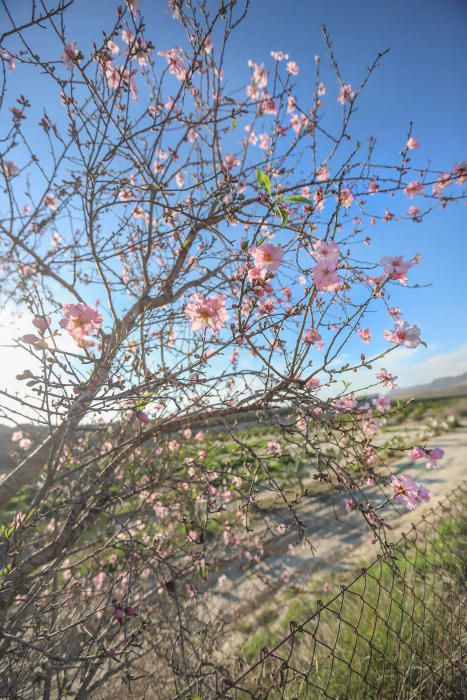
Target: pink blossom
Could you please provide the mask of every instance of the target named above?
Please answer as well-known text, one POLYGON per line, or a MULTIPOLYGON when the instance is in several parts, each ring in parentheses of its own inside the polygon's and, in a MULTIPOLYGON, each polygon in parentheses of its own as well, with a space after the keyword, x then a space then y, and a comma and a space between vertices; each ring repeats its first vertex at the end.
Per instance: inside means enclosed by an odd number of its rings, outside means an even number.
POLYGON ((339 249, 338 244, 334 241, 330 241, 318 240, 313 243, 313 252, 318 262, 324 263, 325 262, 336 267, 339 256, 339 249))
POLYGON ((124 85, 129 87, 133 100, 136 102, 138 98, 136 82, 133 76, 135 72, 125 69, 121 66, 118 68, 108 63, 105 69, 106 77, 109 88, 113 89, 117 89, 124 85))
POLYGON ((358 508, 358 503, 352 498, 348 498, 350 499, 345 499, 344 503, 347 514, 348 513, 358 508))
POLYGON ((338 98, 337 99, 338 102, 343 105, 351 102, 355 97, 355 93, 352 88, 351 84, 345 84, 341 86, 338 98))
POLYGON ((315 204, 315 208, 317 211, 321 211, 324 209, 325 203, 325 197, 323 191, 321 187, 319 187, 313 194, 313 200, 315 204))
POLYGON ((410 455, 411 459, 416 460, 424 456, 425 455, 425 451, 422 447, 418 446, 411 450, 410 455))
POLYGON ((32 320, 32 325, 33 325, 42 332, 45 332, 48 328, 50 324, 51 320, 51 317, 47 316, 37 316, 32 320))
POLYGON ((288 54, 286 54, 280 51, 271 51, 270 54, 273 59, 279 62, 283 60, 287 60, 289 58, 288 54))
POLYGON ((316 172, 316 180, 319 182, 323 182, 328 180, 329 178, 329 168, 325 165, 321 165, 316 172))
POLYGON ((322 337, 320 333, 314 328, 309 328, 305 333, 303 338, 304 342, 308 343, 308 344, 312 345, 322 340, 322 337))
POLYGON ((286 68, 288 73, 295 76, 299 74, 299 68, 298 64, 294 61, 289 61, 287 64, 286 68))
POLYGON ((380 188, 379 189, 379 184, 375 181, 370 181, 368 186, 368 190, 369 194, 374 194, 378 192, 380 188))
POLYGON ((449 186, 452 182, 451 178, 451 174, 448 172, 438 175, 436 182, 432 186, 432 191, 435 196, 440 196, 445 188, 449 186))
POLYGON ((125 615, 123 610, 121 607, 117 606, 114 611, 113 616, 114 620, 121 622, 123 621, 125 615))
POLYGON ((414 510, 421 501, 428 502, 430 499, 429 491, 422 485, 417 483, 409 475, 402 475, 398 477, 394 475, 391 477, 391 481, 394 491, 394 500, 404 503, 409 510, 414 510))
POLYGON ((123 29, 122 32, 122 38, 123 42, 129 45, 134 41, 134 36, 132 32, 128 29, 123 29))
POLYGON ((378 396, 378 397, 372 400, 372 403, 375 407, 378 412, 383 413, 387 411, 391 408, 391 404, 390 399, 386 396, 378 396))
POLYGON ((290 119, 290 126, 298 136, 301 132, 307 125, 309 121, 308 117, 303 114, 293 114, 290 119))
POLYGON ((258 147, 263 150, 267 150, 270 148, 271 144, 271 137, 266 133, 263 133, 259 134, 259 143, 258 147))
POLYGON ((44 196, 43 202, 44 206, 48 207, 51 211, 55 211, 56 210, 58 205, 58 201, 56 197, 49 193, 44 196))
POLYGON ((140 0, 127 0, 127 3, 130 10, 134 17, 140 10, 140 0))
POLYGON ((133 44, 129 52, 130 58, 134 59, 143 67, 148 65, 148 59, 152 52, 152 48, 150 44, 140 37, 138 37, 137 41, 133 44))
POLYGON ((268 442, 267 447, 267 451, 270 455, 274 455, 276 456, 281 454, 282 453, 282 449, 280 443, 274 440, 268 442))
POLYGON ((357 332, 360 337, 365 344, 369 344, 371 340, 371 332, 369 328, 362 328, 364 329, 359 329, 357 332))
POLYGON ((136 196, 130 189, 126 188, 118 192, 118 197, 121 202, 127 202, 131 201, 136 200, 136 196))
POLYGON ((357 400, 352 396, 343 396, 335 402, 335 405, 338 410, 338 412, 343 411, 353 411, 357 404, 357 400))
POLYGON ((187 134, 187 139, 190 143, 194 143, 198 140, 199 136, 198 132, 193 128, 190 128, 187 134))
POLYGON ((190 296, 189 302, 185 308, 185 314, 191 322, 192 328, 195 331, 209 328, 213 333, 224 327, 225 322, 228 318, 228 314, 225 308, 226 300, 225 295, 218 295, 207 298, 197 292, 190 296))
POLYGON ((294 97, 292 95, 288 95, 287 100, 287 114, 293 114, 295 110, 296 106, 296 102, 294 97))
POLYGON ((414 325, 410 326, 406 321, 400 320, 395 321, 395 327, 393 331, 387 330, 384 331, 384 337, 389 341, 397 345, 403 345, 408 348, 416 348, 420 343, 420 330, 418 326, 414 325))
POLYGON ((265 91, 262 96, 259 108, 260 109, 260 113, 265 114, 270 114, 268 115, 276 114, 277 108, 273 98, 265 91))
POLYGON ((410 206, 408 210, 407 211, 408 216, 410 216, 414 218, 416 218, 420 215, 421 211, 418 207, 414 206, 410 206))
POLYGON ((257 86, 253 84, 250 84, 246 86, 246 93, 248 97, 254 100, 258 99, 260 92, 257 86))
POLYGON ((424 189, 423 184, 419 181, 412 181, 404 188, 404 192, 409 199, 413 199, 417 194, 423 194, 424 189))
POLYGON ((320 381, 319 377, 315 376, 312 376, 306 383, 306 387, 311 389, 315 389, 319 387, 321 382, 320 381))
POLYGON ((348 188, 341 190, 341 191, 339 195, 338 200, 344 208, 350 208, 351 205, 354 197, 350 189, 348 188))
POLYGON ((62 54, 61 59, 68 71, 72 71, 74 67, 76 61, 80 59, 80 53, 76 48, 77 40, 72 40, 74 41, 69 42, 64 45, 64 50, 62 54))
POLYGON ((317 265, 313 268, 312 273, 313 280, 319 291, 334 291, 340 287, 342 280, 337 274, 335 267, 327 261, 318 261, 317 265))
POLYGON ((226 170, 230 172, 233 168, 239 165, 240 165, 240 161, 234 154, 230 153, 224 156, 223 160, 223 164, 226 170))
POLYGON ((110 40, 108 40, 106 46, 107 48, 112 54, 117 55, 121 52, 118 46, 114 41, 110 40))
POLYGON ((14 71, 16 67, 15 62, 16 59, 12 56, 10 56, 8 51, 5 49, 1 49, 0 52, 0 57, 7 61, 8 67, 10 72, 14 71))
POLYGON ((148 415, 146 412, 142 411, 138 411, 136 415, 137 418, 140 423, 145 424, 149 423, 150 420, 148 415))
POLYGON ((437 461, 443 458, 445 453, 441 448, 433 448, 426 450, 419 445, 411 450, 410 455, 411 459, 416 460, 422 458, 427 458, 426 469, 433 469, 437 468, 437 461))
POLYGON ((169 72, 181 81, 185 80, 187 74, 187 70, 184 64, 183 57, 183 51, 179 48, 172 48, 166 51, 159 51, 158 55, 165 58, 167 62, 169 68, 169 72))
POLYGON ((426 455, 428 459, 426 466, 427 469, 435 469, 437 466, 437 460, 443 459, 445 452, 440 448, 433 448, 426 451, 426 455))
POLYGON ((21 337, 21 341, 26 344, 34 344, 38 342, 40 340, 36 335, 32 334, 25 334, 25 335, 21 337))
POLYGON ((406 144, 407 149, 411 150, 414 149, 418 149, 420 145, 416 138, 412 136, 410 136, 406 144))
POLYGON ((248 66, 253 69, 252 79, 254 83, 257 88, 262 89, 266 88, 268 80, 268 74, 263 64, 257 64, 251 60, 248 61, 248 66))
POLYGON ((82 303, 72 303, 68 304, 64 304, 61 311, 64 315, 60 322, 60 326, 66 330, 74 339, 80 345, 85 337, 92 334, 101 328, 103 320, 103 316, 94 308, 82 303))
POLYGON ((249 279, 252 283, 256 283, 262 281, 265 277, 268 271, 264 268, 256 267, 256 266, 248 270, 248 277, 249 279))
POLYGON ((460 163, 455 163, 453 167, 453 174, 456 179, 456 184, 460 185, 464 184, 467 180, 467 161, 464 161, 460 163))
POLYGON ((271 272, 276 271, 280 265, 284 254, 283 250, 278 246, 266 243, 252 249, 252 253, 254 257, 254 267, 265 268, 271 272))
POLYGON ((380 264, 384 266, 384 271, 391 279, 398 280, 405 278, 406 274, 412 265, 412 262, 404 261, 403 256, 385 256, 380 260, 380 264))
POLYGON ((376 376, 382 383, 384 386, 395 387, 396 385, 397 376, 391 374, 384 368, 382 368, 377 372, 376 376))
POLYGON ((5 177, 10 178, 8 179, 15 177, 19 174, 19 169, 13 161, 8 160, 4 160, 3 162, 4 174, 5 172, 5 177))
POLYGON ((21 119, 25 119, 26 118, 24 114, 23 115, 23 111, 18 108, 13 106, 9 108, 11 113, 13 114, 13 117, 19 120, 21 119))
POLYGON ((208 55, 212 54, 213 46, 213 40, 211 35, 209 35, 205 38, 203 46, 203 51, 208 55))

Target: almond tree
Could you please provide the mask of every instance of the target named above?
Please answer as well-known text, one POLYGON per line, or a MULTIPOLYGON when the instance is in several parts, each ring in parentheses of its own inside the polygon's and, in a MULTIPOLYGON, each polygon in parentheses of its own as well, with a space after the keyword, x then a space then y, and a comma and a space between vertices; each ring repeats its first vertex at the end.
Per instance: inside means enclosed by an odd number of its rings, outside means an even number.
MULTIPOLYGON (((350 509, 358 509, 382 547, 388 548, 384 505, 398 501, 411 508, 430 497, 423 486, 404 476, 390 479, 386 456, 373 441, 380 417, 392 408, 385 396, 364 403, 353 396, 351 382, 357 370, 364 371, 369 390, 394 384, 396 378, 384 369, 376 373, 371 364, 399 346, 414 348, 421 343, 420 329, 391 306, 391 287, 412 282, 418 257, 406 260, 395 250, 382 259, 363 259, 366 226, 396 218, 422 222, 432 209, 462 199, 467 167, 461 163, 448 172, 413 167, 410 155, 419 145, 410 128, 394 164, 379 164, 374 139, 366 148, 349 137, 349 127, 367 81, 384 55, 378 55, 357 87, 346 82, 325 29, 323 39, 336 82, 324 85, 319 56, 315 59, 313 88, 302 105, 296 91, 305 71, 281 51, 244 64, 243 76, 223 75, 232 35, 247 14, 248 2, 170 1, 169 10, 185 34, 179 47, 164 46, 164 36, 150 36, 137 0, 107 11, 105 28, 93 21, 91 44, 75 39, 72 0, 61 0, 53 6, 33 2, 27 19, 14 2, 3 4, 7 21, 0 39, 2 65, 0 175, 3 195, 0 213, 1 297, 3 308, 17 308, 30 327, 15 343, 24 360, 22 393, 2 392, 2 420, 13 426, 19 464, 0 482, 1 532, 0 664, 2 697, 91 697, 115 674, 131 687, 132 680, 151 671, 161 684, 160 697, 181 697, 183 691, 210 696, 229 662, 222 653, 223 620, 210 613, 210 591, 229 561, 257 561, 264 543, 285 526, 314 551, 297 508, 312 488, 331 491, 350 509), (362 354, 353 364, 342 363, 342 350, 357 334, 365 345, 371 341, 368 311, 388 314, 387 349, 375 357, 362 354), (37 80, 44 92, 43 104, 29 99, 20 79, 37 80), (374 504, 362 486, 377 482, 385 496, 374 504), (327 124, 323 104, 341 116, 338 128, 327 124), (397 213, 387 210, 387 196, 392 194, 397 213), (416 201, 402 214, 406 198, 416 201)), ((414 455, 435 463, 443 451, 424 445, 414 455)))

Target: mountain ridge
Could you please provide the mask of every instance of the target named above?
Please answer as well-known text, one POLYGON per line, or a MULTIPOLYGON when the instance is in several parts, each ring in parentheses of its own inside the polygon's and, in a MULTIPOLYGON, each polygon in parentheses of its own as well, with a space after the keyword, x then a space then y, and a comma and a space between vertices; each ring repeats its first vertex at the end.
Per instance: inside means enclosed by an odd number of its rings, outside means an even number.
POLYGON ((389 398, 396 398, 409 396, 415 398, 437 398, 453 396, 467 395, 467 371, 459 375, 453 375, 436 378, 430 382, 407 387, 395 388, 389 394, 389 398))

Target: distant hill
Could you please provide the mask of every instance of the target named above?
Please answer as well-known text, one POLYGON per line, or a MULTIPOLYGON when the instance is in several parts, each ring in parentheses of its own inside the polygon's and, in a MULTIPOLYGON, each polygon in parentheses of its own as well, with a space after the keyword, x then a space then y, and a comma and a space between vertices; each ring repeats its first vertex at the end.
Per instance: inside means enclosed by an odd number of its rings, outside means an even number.
POLYGON ((407 398, 440 398, 458 396, 463 396, 467 395, 467 372, 460 375, 438 378, 429 383, 405 388, 397 388, 391 391, 389 395, 390 399, 407 398))

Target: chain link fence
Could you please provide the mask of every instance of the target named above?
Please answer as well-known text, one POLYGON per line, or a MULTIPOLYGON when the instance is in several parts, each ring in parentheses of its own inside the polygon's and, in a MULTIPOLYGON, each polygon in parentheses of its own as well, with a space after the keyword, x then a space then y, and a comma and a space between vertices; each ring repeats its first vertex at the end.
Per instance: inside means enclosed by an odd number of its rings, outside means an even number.
POLYGON ((467 689, 463 663, 465 655, 467 488, 465 484, 424 516, 394 546, 391 552, 380 556, 348 585, 340 587, 340 592, 325 604, 318 600, 316 611, 303 622, 290 621, 290 632, 274 648, 262 650, 261 658, 247 669, 239 663, 231 676, 217 677, 206 696, 239 700, 244 698, 269 699, 359 699, 363 700, 432 698, 460 700, 467 697, 467 689))

